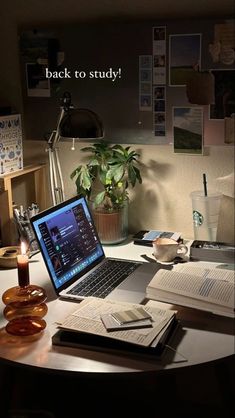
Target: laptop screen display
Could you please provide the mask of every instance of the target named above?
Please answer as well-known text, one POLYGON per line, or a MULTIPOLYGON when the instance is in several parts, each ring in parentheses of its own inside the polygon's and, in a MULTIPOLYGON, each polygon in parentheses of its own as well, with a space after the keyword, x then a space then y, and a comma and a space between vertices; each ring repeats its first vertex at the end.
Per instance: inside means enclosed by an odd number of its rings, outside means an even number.
POLYGON ((41 213, 30 219, 36 236, 45 262, 50 275, 52 279, 56 290, 63 288, 65 284, 68 285, 68 282, 72 282, 89 269, 105 256, 98 237, 85 198, 73 198, 55 207, 41 213))

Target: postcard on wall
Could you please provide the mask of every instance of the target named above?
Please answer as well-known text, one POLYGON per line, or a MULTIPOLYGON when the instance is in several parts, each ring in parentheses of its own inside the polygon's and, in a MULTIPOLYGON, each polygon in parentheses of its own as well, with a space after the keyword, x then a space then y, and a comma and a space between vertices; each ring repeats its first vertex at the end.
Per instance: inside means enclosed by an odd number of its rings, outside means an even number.
POLYGON ((210 119, 223 119, 226 117, 231 117, 231 115, 235 113, 235 82, 234 84, 235 76, 235 70, 231 70, 225 69, 227 70, 215 70, 211 71, 214 76, 215 80, 214 84, 215 94, 215 103, 210 105, 210 119))
POLYGON ((152 111, 152 56, 150 55, 140 55, 139 58, 139 110, 144 111, 152 111))
POLYGON ((203 107, 173 107, 173 122, 172 124, 173 128, 174 150, 175 153, 202 155, 203 151, 203 107))
POLYGON ((169 36, 169 86, 185 86, 192 72, 201 68, 201 34, 177 34, 169 36))
POLYGON ((209 45, 209 51, 211 55, 212 59, 214 63, 221 63, 227 66, 233 65, 235 61, 235 36, 234 21, 220 24, 215 24, 214 29, 214 43, 209 45))
POLYGON ((153 84, 166 84, 166 27, 164 26, 156 26, 158 27, 153 27, 153 33, 152 31, 153 39, 153 84))
POLYGON ((21 117, 19 114, 13 114, 15 115, 0 116, 0 176, 14 171, 21 170, 23 167, 22 137, 21 117))
POLYGON ((30 97, 50 97, 50 80, 46 78, 45 74, 45 70, 46 66, 44 64, 32 63, 27 63, 26 66, 26 71, 27 91, 27 95, 30 97))

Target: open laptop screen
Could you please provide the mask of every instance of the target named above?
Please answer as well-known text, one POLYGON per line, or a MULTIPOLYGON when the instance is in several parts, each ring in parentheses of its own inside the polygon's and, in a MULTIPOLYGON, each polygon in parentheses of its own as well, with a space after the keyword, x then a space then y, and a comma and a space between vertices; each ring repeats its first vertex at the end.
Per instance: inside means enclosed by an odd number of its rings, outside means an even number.
POLYGON ((89 210, 85 199, 76 197, 68 200, 58 205, 38 214, 30 219, 41 250, 47 268, 56 290, 62 290, 94 266, 104 258, 104 254, 102 246, 100 242, 89 210))

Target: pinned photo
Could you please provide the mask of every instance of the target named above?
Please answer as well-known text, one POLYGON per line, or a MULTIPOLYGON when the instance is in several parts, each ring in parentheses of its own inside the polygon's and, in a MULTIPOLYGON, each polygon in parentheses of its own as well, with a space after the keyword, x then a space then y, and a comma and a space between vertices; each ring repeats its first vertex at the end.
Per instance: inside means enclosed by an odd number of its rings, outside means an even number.
POLYGON ((140 97, 140 101, 141 107, 147 107, 151 106, 151 96, 147 95, 143 95, 140 97))
POLYGON ((165 113, 160 112, 158 113, 154 113, 154 123, 157 124, 165 124, 165 113))
POLYGON ((165 27, 154 27, 153 30, 153 37, 154 41, 161 41, 165 40, 165 27))
POLYGON ((165 125, 156 125, 155 128, 155 136, 165 136, 166 132, 165 129, 165 125))
POLYGON ((159 87, 154 87, 154 99, 165 99, 165 87, 161 87, 163 86, 159 87))
POLYGON ((165 55, 154 55, 154 67, 165 67, 165 55))
POLYGON ((141 83, 143 81, 151 82, 151 70, 142 70, 141 68, 140 73, 140 79, 141 83))
POLYGON ((152 63, 152 61, 151 56, 147 55, 141 55, 140 58, 140 63, 139 61, 140 68, 146 68, 151 69, 152 63))
POLYGON ((140 55, 139 58, 139 110, 142 111, 152 111, 152 55, 140 55))
POLYGON ((140 84, 140 93, 142 94, 146 94, 151 95, 151 84, 149 83, 144 83, 144 82, 140 84))
POLYGON ((164 112, 165 110, 165 100, 154 100, 154 111, 157 112, 164 112))

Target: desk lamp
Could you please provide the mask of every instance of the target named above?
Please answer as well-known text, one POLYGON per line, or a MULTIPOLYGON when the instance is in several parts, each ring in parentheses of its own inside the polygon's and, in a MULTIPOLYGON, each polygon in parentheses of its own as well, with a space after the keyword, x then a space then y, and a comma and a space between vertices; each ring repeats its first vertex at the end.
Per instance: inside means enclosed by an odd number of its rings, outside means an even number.
POLYGON ((104 137, 104 131, 102 122, 96 113, 88 109, 79 108, 75 109, 71 103, 71 94, 66 91, 61 99, 61 109, 57 124, 56 130, 53 130, 48 140, 49 165, 50 185, 53 205, 63 202, 65 199, 63 178, 59 159, 58 148, 58 144, 61 138, 72 139, 72 150, 74 150, 74 143, 75 139, 100 139, 104 137))

